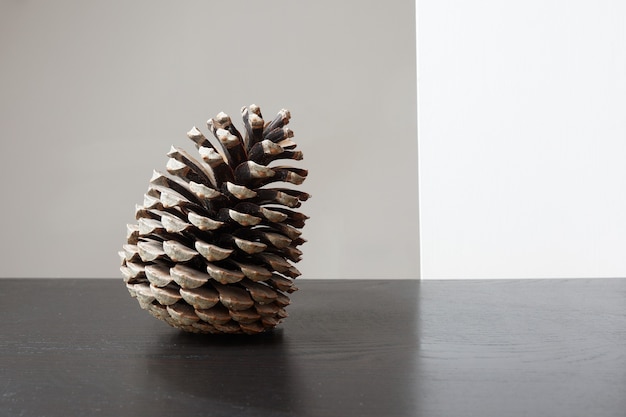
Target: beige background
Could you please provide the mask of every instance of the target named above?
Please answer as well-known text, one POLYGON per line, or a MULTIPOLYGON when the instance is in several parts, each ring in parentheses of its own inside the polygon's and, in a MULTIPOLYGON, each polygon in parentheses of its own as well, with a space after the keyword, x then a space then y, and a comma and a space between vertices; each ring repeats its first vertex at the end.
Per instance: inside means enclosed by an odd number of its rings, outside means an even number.
POLYGON ((2 277, 119 277, 117 253, 125 238, 125 224, 133 221, 134 205, 141 202, 153 169, 164 169, 170 144, 194 149, 184 133, 195 124, 206 132, 205 121, 222 110, 236 117, 241 106, 257 103, 268 116, 285 106, 292 111, 292 126, 311 175, 303 187, 315 197, 302 207, 311 218, 305 230, 304 260, 298 265, 305 278, 418 278, 418 238, 415 49, 415 7, 413 1, 324 1, 309 2, 275 1, 192 2, 136 1, 83 2, 79 1, 0 1, 0 118, 3 194, 0 212, 2 277))

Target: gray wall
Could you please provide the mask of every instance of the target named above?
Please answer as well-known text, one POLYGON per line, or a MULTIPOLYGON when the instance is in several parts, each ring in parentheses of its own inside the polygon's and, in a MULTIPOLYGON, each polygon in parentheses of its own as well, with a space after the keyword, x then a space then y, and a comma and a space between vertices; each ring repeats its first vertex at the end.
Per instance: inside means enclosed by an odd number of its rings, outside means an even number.
POLYGON ((236 117, 241 106, 257 103, 267 116, 286 106, 292 113, 292 126, 311 175, 302 187, 314 195, 302 208, 311 218, 305 230, 304 260, 298 265, 305 278, 418 278, 417 170, 415 56, 415 7, 413 1, 201 1, 118 1, 41 1, 4 1, 0 3, 0 128, 3 162, 0 168, 4 191, 0 210, 2 277, 119 277, 117 252, 125 239, 125 224, 134 220, 134 205, 141 202, 153 169, 163 170, 170 144, 194 149, 184 133, 195 124, 206 132, 205 121, 222 110, 236 117))

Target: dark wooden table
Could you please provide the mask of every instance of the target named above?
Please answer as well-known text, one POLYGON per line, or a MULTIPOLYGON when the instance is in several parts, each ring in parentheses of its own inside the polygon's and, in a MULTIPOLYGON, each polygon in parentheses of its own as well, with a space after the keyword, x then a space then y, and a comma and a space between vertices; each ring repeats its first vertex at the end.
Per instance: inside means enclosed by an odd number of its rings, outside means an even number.
POLYGON ((121 280, 50 280, 0 280, 0 416, 377 416, 481 416, 585 417, 626 416, 626 279, 569 280, 407 281, 299 280, 300 291, 293 295, 289 319, 274 333, 252 337, 186 335, 149 316, 127 292, 121 280))

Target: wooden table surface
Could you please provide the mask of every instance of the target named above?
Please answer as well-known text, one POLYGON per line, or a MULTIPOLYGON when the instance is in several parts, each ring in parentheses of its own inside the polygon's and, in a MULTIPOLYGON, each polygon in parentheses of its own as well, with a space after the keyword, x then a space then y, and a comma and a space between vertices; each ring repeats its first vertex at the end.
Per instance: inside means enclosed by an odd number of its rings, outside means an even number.
POLYGON ((0 416, 377 416, 481 416, 583 417, 626 416, 626 279, 445 281, 372 280, 299 280, 300 291, 293 294, 289 318, 274 333, 251 337, 187 335, 149 316, 127 292, 121 280, 32 279, 24 280, 0 279, 0 416))

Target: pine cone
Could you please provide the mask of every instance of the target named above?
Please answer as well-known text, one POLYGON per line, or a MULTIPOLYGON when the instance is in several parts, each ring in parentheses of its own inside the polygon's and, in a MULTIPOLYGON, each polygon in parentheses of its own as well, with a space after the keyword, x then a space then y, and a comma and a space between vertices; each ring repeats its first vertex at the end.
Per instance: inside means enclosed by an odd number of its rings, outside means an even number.
POLYGON ((210 333, 259 333, 273 328, 287 316, 285 308, 290 302, 287 294, 296 290, 293 280, 301 273, 291 264, 300 261, 302 252, 297 247, 305 242, 300 231, 308 217, 293 210, 311 195, 290 188, 272 187, 276 181, 300 185, 308 175, 305 169, 270 164, 279 159, 302 160, 302 152, 294 150, 293 132, 285 126, 289 121, 291 113, 283 108, 271 122, 264 122, 258 105, 241 108, 246 133, 244 138, 232 123, 230 117, 222 112, 207 122, 208 128, 217 139, 217 148, 194 126, 187 134, 199 150, 200 160, 179 148, 172 147, 168 154, 167 173, 154 172, 143 205, 136 208, 137 224, 128 225, 127 243, 119 254, 122 260, 121 270, 129 292, 151 314, 175 327, 191 332, 210 333))

